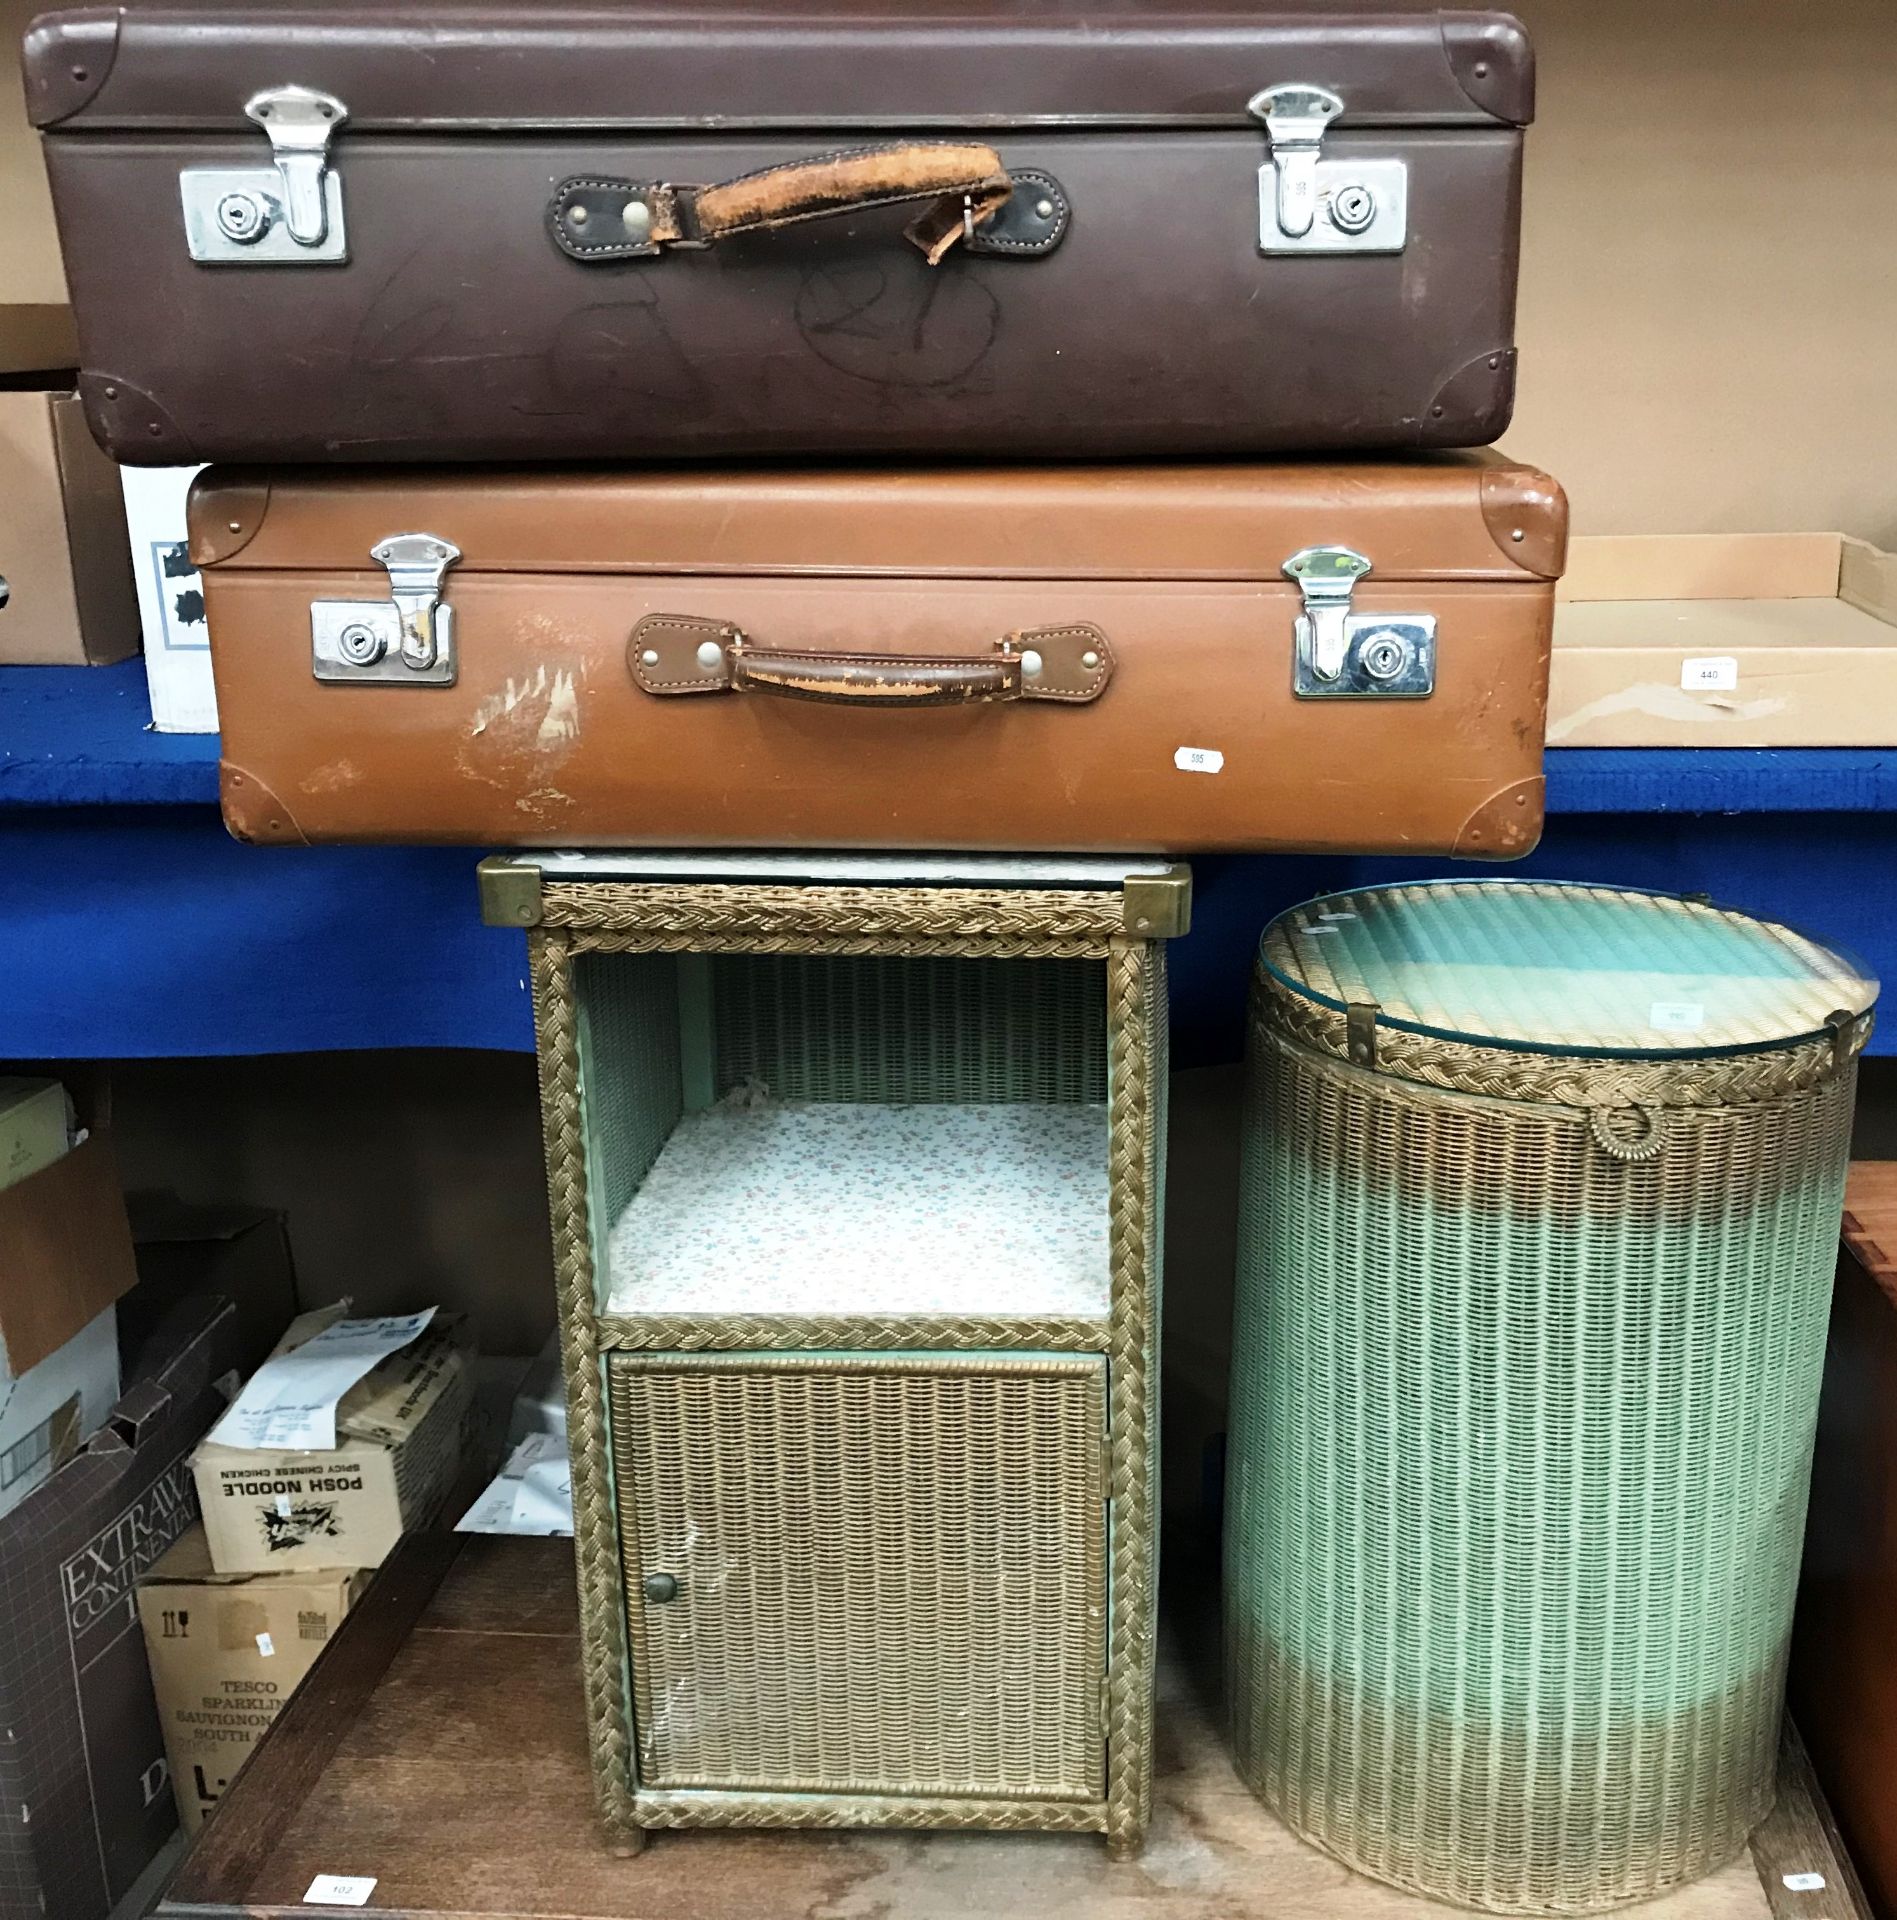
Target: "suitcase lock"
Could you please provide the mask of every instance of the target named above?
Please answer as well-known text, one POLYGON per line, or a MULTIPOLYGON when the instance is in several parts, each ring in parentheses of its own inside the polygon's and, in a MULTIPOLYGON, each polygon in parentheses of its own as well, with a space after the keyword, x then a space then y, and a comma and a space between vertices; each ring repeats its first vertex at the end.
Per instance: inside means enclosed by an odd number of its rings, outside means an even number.
POLYGON ((1342 98, 1324 88, 1296 83, 1269 88, 1252 97, 1247 109, 1265 123, 1273 155, 1260 170, 1260 249, 1265 255, 1402 252, 1407 238, 1407 162, 1393 159, 1323 159, 1322 148, 1327 128, 1345 110, 1342 98))
POLYGON ((340 176, 328 167, 330 139, 349 113, 337 97, 296 85, 260 91, 246 103, 245 113, 269 138, 273 162, 268 167, 185 169, 179 178, 189 257, 202 264, 292 265, 344 263, 347 257, 340 176))
POLYGON ((1305 549, 1284 563, 1283 571, 1301 590, 1305 610, 1295 624, 1294 693, 1299 698, 1422 698, 1433 694, 1437 620, 1425 614, 1363 614, 1351 610, 1355 584, 1372 571, 1372 561, 1345 546, 1305 549))
POLYGON ((461 558, 460 550, 443 538, 425 534, 394 534, 370 550, 389 575, 391 594, 387 601, 315 601, 311 603, 312 672, 318 682, 453 686, 456 679, 452 608, 440 603, 445 572, 461 558))

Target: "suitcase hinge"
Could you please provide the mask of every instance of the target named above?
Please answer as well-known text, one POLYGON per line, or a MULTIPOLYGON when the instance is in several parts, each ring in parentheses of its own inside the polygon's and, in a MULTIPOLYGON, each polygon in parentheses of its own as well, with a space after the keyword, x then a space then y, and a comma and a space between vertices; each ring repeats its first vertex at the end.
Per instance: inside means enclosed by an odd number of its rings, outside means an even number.
POLYGON ((340 176, 329 168, 329 145, 336 130, 348 117, 347 107, 333 95, 296 85, 260 91, 246 103, 245 113, 269 138, 273 162, 269 167, 185 169, 179 179, 190 258, 202 264, 339 264, 347 259, 340 176))
POLYGON ((452 687, 456 679, 452 608, 440 603, 445 572, 461 558, 460 550, 438 535, 405 533, 385 538, 370 553, 389 575, 391 593, 389 601, 318 600, 311 603, 312 671, 318 682, 369 682, 452 687))
POLYGON ((1321 151, 1328 126, 1345 110, 1342 98, 1322 87, 1296 83, 1270 87, 1251 98, 1247 110, 1264 122, 1273 155, 1260 170, 1260 250, 1266 254, 1402 252, 1407 238, 1407 162, 1393 159, 1325 160, 1321 151))
POLYGON ((1372 571, 1372 561, 1347 547, 1307 548, 1284 563, 1283 572, 1299 586, 1305 608, 1294 624, 1294 693, 1297 697, 1421 698, 1433 694, 1437 628, 1435 616, 1423 614, 1361 614, 1351 610, 1355 586, 1372 571))

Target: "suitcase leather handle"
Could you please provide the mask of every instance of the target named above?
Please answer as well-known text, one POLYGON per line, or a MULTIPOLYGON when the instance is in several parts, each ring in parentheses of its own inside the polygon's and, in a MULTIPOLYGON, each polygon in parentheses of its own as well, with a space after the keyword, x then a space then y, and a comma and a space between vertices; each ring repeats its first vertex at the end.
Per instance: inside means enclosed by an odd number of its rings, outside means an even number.
POLYGON ((732 690, 837 704, 930 707, 1021 699, 1024 683, 1022 656, 1017 652, 999 651, 991 658, 915 658, 757 648, 741 641, 728 650, 732 690))
MULTIPOLYGON (((595 176, 571 177, 560 184, 548 209, 549 231, 562 251, 583 262, 650 258, 669 248, 705 248, 726 239, 881 206, 926 202, 904 233, 935 265, 960 241, 987 251, 982 238, 1016 189, 993 147, 969 143, 920 142, 811 156, 706 186, 595 176)), ((1047 251, 1063 236, 1068 219, 1065 197, 1047 175, 1033 174, 1030 205, 993 236, 992 251, 1030 254, 1047 251)))
POLYGON ((1113 673, 1113 654, 1101 630, 1087 624, 1026 630, 1006 636, 986 655, 914 656, 758 646, 732 624, 698 617, 660 614, 642 619, 633 630, 628 652, 633 679, 644 691, 659 696, 736 691, 841 705, 921 708, 1033 700, 1086 703, 1098 698, 1113 673))

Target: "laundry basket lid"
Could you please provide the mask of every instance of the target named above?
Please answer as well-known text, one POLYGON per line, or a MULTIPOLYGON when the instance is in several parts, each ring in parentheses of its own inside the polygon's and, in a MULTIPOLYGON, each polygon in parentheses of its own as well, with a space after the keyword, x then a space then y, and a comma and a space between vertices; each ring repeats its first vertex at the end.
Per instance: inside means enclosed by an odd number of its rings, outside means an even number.
POLYGON ((1278 916, 1262 936, 1260 968, 1276 988, 1333 1010, 1374 1003, 1379 1024, 1478 1046, 1570 1055, 1660 1057, 1775 1048, 1813 1037, 1839 1012, 1861 1016, 1876 1000, 1879 984, 1852 956, 1782 925, 1692 897, 1558 882, 1480 879, 1410 883, 1348 891, 1315 899, 1278 916))

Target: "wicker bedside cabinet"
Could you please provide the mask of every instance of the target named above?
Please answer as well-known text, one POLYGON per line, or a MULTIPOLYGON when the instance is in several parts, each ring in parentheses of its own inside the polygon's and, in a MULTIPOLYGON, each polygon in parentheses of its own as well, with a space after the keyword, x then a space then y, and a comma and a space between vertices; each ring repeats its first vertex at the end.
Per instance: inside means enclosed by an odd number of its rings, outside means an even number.
POLYGON ((684 1826, 940 1827, 1101 1831, 1117 1853, 1138 1850, 1150 1804, 1156 1339, 1165 1067, 1163 940, 1184 930, 1190 890, 1185 870, 1155 863, 809 856, 551 855, 483 863, 486 917, 529 929, 570 1425, 588 1702, 599 1807, 617 1838, 684 1826))

